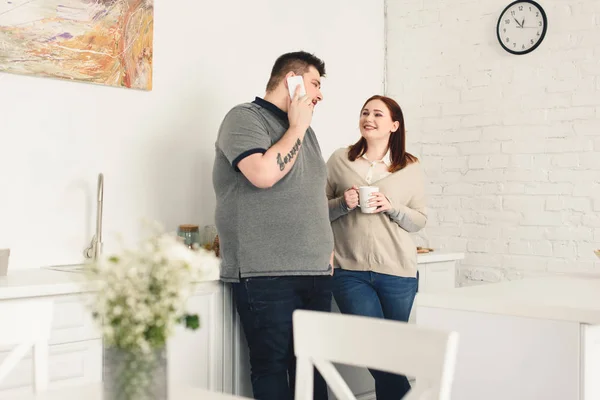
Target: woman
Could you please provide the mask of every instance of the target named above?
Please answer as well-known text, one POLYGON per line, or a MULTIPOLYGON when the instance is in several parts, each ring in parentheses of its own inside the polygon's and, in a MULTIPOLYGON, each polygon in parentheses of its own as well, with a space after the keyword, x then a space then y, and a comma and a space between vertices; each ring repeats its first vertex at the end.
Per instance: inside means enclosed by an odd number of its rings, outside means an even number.
MULTIPOLYGON (((335 240, 335 272, 333 276, 333 295, 341 312, 346 313, 407 322, 417 290, 417 249, 408 232, 417 232, 425 226, 427 220, 424 189, 424 176, 418 159, 405 151, 405 127, 403 114, 399 105, 392 98, 376 95, 367 100, 361 111, 359 126, 362 137, 358 142, 348 148, 339 149, 328 159, 328 177, 327 196, 329 200, 330 217, 335 240), (377 206, 376 211, 371 214, 360 212, 358 186, 379 186, 379 191, 372 194, 368 206, 377 206)), ((375 380, 377 400, 400 400, 410 389, 408 378, 371 369, 371 373, 375 380)))

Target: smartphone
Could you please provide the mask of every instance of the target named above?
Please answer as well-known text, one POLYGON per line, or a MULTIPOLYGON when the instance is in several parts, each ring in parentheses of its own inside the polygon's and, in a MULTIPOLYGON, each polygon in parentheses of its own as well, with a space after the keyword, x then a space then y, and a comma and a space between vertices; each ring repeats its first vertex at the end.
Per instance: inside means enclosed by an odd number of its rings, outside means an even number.
POLYGON ((299 92, 299 96, 301 97, 307 94, 306 93, 306 92, 302 75, 296 75, 288 78, 287 79, 288 86, 290 97, 291 98, 293 99, 295 91, 297 86, 300 86, 299 92))

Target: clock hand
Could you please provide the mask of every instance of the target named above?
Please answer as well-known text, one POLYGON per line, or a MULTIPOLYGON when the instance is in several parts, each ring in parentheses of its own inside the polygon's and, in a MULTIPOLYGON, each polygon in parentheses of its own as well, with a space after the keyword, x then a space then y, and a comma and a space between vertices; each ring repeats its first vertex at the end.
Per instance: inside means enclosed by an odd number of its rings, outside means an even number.
POLYGON ((524 18, 521 23, 521 28, 523 28, 524 24, 524 18))
POLYGON ((513 18, 517 24, 517 26, 518 26, 522 28, 522 26, 517 19, 513 17, 513 18))

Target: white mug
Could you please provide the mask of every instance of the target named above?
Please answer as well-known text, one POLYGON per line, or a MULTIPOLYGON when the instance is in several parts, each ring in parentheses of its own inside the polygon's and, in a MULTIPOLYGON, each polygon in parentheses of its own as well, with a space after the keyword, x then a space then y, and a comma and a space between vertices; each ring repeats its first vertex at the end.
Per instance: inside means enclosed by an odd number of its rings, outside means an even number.
POLYGON ((376 206, 368 207, 368 203, 371 198, 371 194, 379 191, 379 187, 373 186, 360 186, 359 189, 359 200, 361 211, 364 213, 374 213, 377 208, 376 206))

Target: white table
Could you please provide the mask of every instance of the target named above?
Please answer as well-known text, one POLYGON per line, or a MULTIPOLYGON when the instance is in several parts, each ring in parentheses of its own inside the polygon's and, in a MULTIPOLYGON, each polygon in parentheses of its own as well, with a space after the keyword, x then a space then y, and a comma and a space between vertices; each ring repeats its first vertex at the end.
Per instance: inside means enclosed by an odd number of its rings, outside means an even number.
MULTIPOLYGON (((36 395, 27 395, 17 397, 13 400, 103 400, 101 384, 76 386, 65 389, 52 390, 36 395)), ((229 394, 208 391, 204 389, 189 387, 179 387, 170 387, 168 400, 250 400, 250 399, 229 394)))
POLYGON ((600 274, 568 274, 460 288, 451 291, 418 293, 416 303, 418 324, 446 330, 457 330, 460 335, 453 392, 453 398, 461 400, 531 400, 535 399, 554 400, 600 400, 600 299, 600 274))

